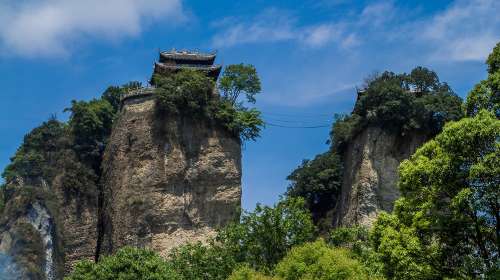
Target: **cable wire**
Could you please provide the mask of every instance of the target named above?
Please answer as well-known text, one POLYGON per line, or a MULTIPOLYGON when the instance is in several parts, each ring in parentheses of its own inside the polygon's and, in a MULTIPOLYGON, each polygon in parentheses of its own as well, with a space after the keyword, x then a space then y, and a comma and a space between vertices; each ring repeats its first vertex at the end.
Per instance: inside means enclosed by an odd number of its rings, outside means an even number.
POLYGON ((289 126, 277 124, 266 122, 265 121, 265 125, 277 127, 284 128, 304 128, 308 129, 321 128, 329 127, 332 125, 326 125, 308 126, 289 126))

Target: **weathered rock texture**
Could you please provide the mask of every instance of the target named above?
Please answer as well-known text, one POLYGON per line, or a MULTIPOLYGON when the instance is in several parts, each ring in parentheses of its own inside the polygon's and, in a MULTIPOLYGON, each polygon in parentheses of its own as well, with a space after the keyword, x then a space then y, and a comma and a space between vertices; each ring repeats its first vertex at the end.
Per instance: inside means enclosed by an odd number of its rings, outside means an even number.
MULTIPOLYGON (((50 192, 46 185, 37 187, 21 185, 9 186, 7 193, 9 199, 6 205, 1 219, 0 226, 2 230, 0 234, 0 254, 4 257, 11 258, 17 269, 13 269, 8 273, 11 275, 0 275, 0 279, 22 279, 39 280, 43 279, 52 280, 62 278, 63 272, 63 252, 61 240, 59 238, 61 234, 60 228, 57 228, 58 214, 54 196, 50 192)), ((4 269, 2 273, 7 273, 4 269)))
MULTIPOLYGON (((67 193, 61 181, 62 176, 66 171, 62 168, 59 175, 49 184, 42 180, 31 180, 29 185, 25 185, 24 180, 17 184, 9 187, 9 198, 0 223, 0 253, 12 256, 19 266, 22 279, 62 279, 63 275, 70 272, 77 261, 85 259, 95 260, 97 237, 97 195, 94 199, 67 193)), ((97 194, 97 187, 89 185, 85 187, 90 189, 94 188, 93 192, 97 194)))
POLYGON ((337 205, 336 216, 334 222, 335 226, 345 226, 358 225, 371 226, 379 211, 392 211, 394 202, 400 195, 397 187, 398 175, 398 168, 401 161, 408 158, 418 147, 424 143, 427 137, 420 133, 411 133, 405 136, 395 134, 377 127, 368 127, 351 141, 344 152, 344 176, 340 199, 337 205))
POLYGON ((124 101, 119 118, 115 123, 111 137, 104 156, 102 181, 104 202, 102 215, 104 234, 101 239, 100 251, 105 254, 113 252, 125 245, 148 247, 165 256, 172 248, 188 241, 206 240, 219 227, 225 225, 235 219, 240 206, 241 192, 241 149, 239 139, 222 128, 206 120, 194 118, 190 116, 160 116, 155 109, 155 101, 153 96, 142 96, 124 101))
MULTIPOLYGON (((71 272, 78 261, 86 259, 90 260, 94 260, 96 255, 96 250, 98 235, 98 190, 96 185, 90 182, 85 186, 89 193, 93 193, 94 197, 87 197, 82 194, 70 194, 66 193, 61 181, 61 176, 57 176, 54 180, 53 185, 59 207, 60 227, 62 231, 62 240, 64 251, 64 268, 65 274, 71 272)), ((64 169, 61 173, 63 175, 64 169)))

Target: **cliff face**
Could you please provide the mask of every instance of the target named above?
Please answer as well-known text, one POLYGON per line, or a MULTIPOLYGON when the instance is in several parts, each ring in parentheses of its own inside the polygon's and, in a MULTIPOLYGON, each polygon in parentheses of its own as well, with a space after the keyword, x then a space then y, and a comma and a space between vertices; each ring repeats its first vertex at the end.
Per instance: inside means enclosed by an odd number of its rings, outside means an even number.
POLYGON ((125 245, 148 247, 165 256, 172 248, 188 241, 204 240, 213 234, 215 229, 235 219, 240 206, 241 192, 241 149, 239 139, 225 130, 205 120, 179 116, 159 116, 155 110, 155 99, 151 96, 140 96, 124 100, 119 118, 115 123, 111 137, 104 156, 102 184, 103 188, 103 206, 101 214, 103 234, 100 238, 99 252, 104 254, 113 252, 125 245))
POLYGON ((379 211, 392 211, 394 201, 401 196, 397 188, 398 174, 398 168, 401 161, 408 158, 421 145, 428 139, 425 135, 414 133, 404 136, 397 135, 377 127, 368 127, 351 141, 344 152, 344 172, 340 198, 335 211, 334 225, 341 226, 361 225, 370 226, 374 221, 379 211))
MULTIPOLYGON (((43 279, 52 280, 62 278, 63 270, 63 249, 61 239, 61 230, 58 226, 59 218, 57 211, 57 204, 53 195, 46 184, 35 187, 21 183, 9 186, 6 192, 8 200, 1 218, 0 251, 1 256, 9 256, 16 265, 16 269, 9 270, 7 275, 2 275, 1 279, 43 279)), ((2 272, 7 273, 4 266, 2 272)))
POLYGON ((126 245, 149 247, 165 257, 172 248, 187 242, 203 241, 211 236, 217 229, 236 219, 239 212, 241 196, 241 147, 239 138, 208 120, 179 115, 159 116, 155 109, 156 101, 152 93, 137 95, 124 100, 107 145, 102 163, 102 174, 89 174, 77 157, 74 151, 64 150, 51 162, 57 171, 49 181, 39 178, 18 178, 18 182, 10 182, 5 192, 6 205, 0 218, 0 258, 11 259, 18 269, 12 272, 13 279, 53 280, 61 279, 73 269, 76 262, 85 259, 94 260, 103 254, 109 254, 126 245))
MULTIPOLYGON (((80 196, 69 195, 61 179, 67 171, 63 168, 50 185, 43 180, 36 180, 27 185, 22 180, 15 185, 10 186, 8 191, 9 195, 0 226, 2 232, 0 236, 0 253, 12 256, 19 268, 19 274, 22 279, 62 279, 63 275, 70 272, 77 261, 85 259, 94 260, 96 252, 97 229, 97 199, 90 199, 80 196)), ((88 185, 87 187, 97 194, 97 187, 88 185)))
POLYGON ((64 257, 64 272, 67 274, 72 271, 77 261, 86 259, 91 260, 95 260, 98 232, 98 203, 97 196, 98 190, 94 183, 85 186, 90 194, 94 192, 95 196, 90 198, 82 195, 69 195, 65 192, 65 188, 62 180, 62 176, 57 176, 54 180, 53 184, 59 207, 58 209, 60 220, 59 226, 62 231, 61 237, 63 245, 64 257))

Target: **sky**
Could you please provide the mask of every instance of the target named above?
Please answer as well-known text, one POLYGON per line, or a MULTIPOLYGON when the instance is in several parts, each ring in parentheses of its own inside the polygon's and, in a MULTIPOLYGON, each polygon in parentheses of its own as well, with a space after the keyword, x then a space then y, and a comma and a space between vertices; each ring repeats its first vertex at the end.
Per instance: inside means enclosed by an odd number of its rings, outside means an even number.
POLYGON ((381 71, 408 72, 415 66, 424 66, 436 71, 442 81, 446 81, 459 96, 464 97, 477 82, 486 77, 485 59, 500 38, 500 0, 362 1, 336 0, 237 1, 127 0, 0 0, 0 167, 0 171, 6 166, 26 133, 53 115, 64 121, 68 116, 62 111, 74 100, 88 100, 98 97, 109 85, 120 85, 133 80, 147 82, 159 50, 182 49, 217 52, 217 64, 249 63, 255 65, 262 82, 262 89, 255 106, 262 111, 267 125, 260 139, 243 145, 243 207, 251 211, 257 202, 272 206, 290 185, 286 178, 301 162, 327 150, 327 141, 334 114, 351 112, 357 89, 368 75, 381 71))

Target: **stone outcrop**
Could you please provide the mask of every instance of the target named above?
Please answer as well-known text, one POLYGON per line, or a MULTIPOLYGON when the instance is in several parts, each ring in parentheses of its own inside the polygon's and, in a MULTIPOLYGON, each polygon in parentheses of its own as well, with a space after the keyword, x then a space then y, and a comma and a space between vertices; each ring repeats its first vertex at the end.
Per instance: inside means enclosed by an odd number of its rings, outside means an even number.
MULTIPOLYGON (((27 186, 22 179, 9 187, 7 192, 9 195, 0 226, 2 230, 0 237, 0 254, 11 255, 19 265, 21 279, 45 279, 49 280, 60 279, 72 270, 77 261, 85 259, 95 260, 97 236, 97 194, 94 200, 84 196, 68 194, 61 180, 66 171, 64 167, 50 184, 42 180, 30 180, 27 186)), ((86 185, 90 192, 97 193, 97 186, 86 185)))
MULTIPOLYGON (((65 274, 71 272, 78 261, 86 259, 89 260, 94 260, 96 255, 96 250, 98 235, 98 191, 97 186, 91 182, 87 182, 86 188, 88 193, 92 193, 94 197, 87 197, 82 194, 78 194, 68 195, 61 180, 63 176, 57 176, 54 180, 53 185, 59 207, 58 212, 59 212, 60 222, 59 226, 62 232, 61 237, 63 245, 64 255, 64 270, 65 274)), ((64 174, 64 170, 60 174, 64 174)))
POLYGON ((24 279, 37 280, 41 279, 52 280, 63 278, 63 250, 60 238, 61 232, 57 225, 59 221, 55 199, 46 185, 34 187, 21 184, 9 186, 6 192, 8 200, 1 218, 0 227, 2 231, 0 235, 0 255, 11 259, 17 269, 6 271, 4 267, 0 267, 0 272, 9 275, 0 275, 0 279, 24 279))
POLYGON ((351 140, 344 153, 344 175, 340 198, 335 211, 334 225, 341 226, 361 225, 370 226, 380 210, 391 212, 394 202, 400 195, 397 187, 398 175, 398 168, 401 161, 408 158, 421 145, 427 140, 426 136, 420 133, 411 133, 405 136, 398 135, 377 127, 368 127, 351 140))
POLYGON ((113 252, 125 245, 148 247, 165 256, 172 248, 188 241, 203 241, 212 235, 216 229, 235 219, 240 206, 241 192, 241 148, 239 139, 222 128, 209 121, 181 115, 161 116, 155 111, 155 101, 153 96, 142 95, 124 100, 119 117, 115 122, 111 137, 104 156, 102 181, 103 191, 103 211, 101 216, 103 229, 99 251, 104 254, 113 252))
POLYGON ((15 272, 23 279, 50 280, 61 279, 73 269, 76 262, 85 259, 94 260, 103 254, 109 254, 126 245, 151 248, 166 257, 171 249, 187 242, 204 241, 215 233, 216 229, 236 219, 241 203, 241 144, 239 138, 216 124, 208 120, 179 115, 161 116, 156 113, 154 96, 150 90, 140 94, 132 95, 124 101, 105 151, 99 185, 89 179, 71 177, 81 167, 71 151, 64 155, 65 160, 54 178, 49 183, 42 179, 28 180, 20 178, 20 182, 9 184, 4 212, 0 220, 0 257, 10 258, 19 269, 15 272), (84 186, 72 186, 77 183, 84 186))

